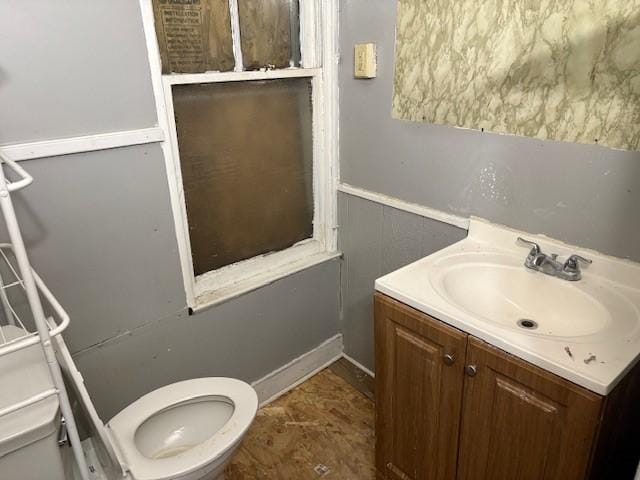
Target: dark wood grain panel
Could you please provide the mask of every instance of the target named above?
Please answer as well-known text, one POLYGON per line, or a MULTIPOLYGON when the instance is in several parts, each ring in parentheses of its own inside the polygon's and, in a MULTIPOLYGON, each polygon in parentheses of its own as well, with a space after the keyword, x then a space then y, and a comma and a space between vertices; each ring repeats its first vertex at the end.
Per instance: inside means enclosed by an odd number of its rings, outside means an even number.
POLYGON ((429 461, 429 450, 422 449, 422 445, 435 445, 438 441, 437 435, 439 415, 432 415, 433 410, 440 409, 440 391, 442 380, 442 367, 439 355, 440 348, 424 339, 397 325, 392 324, 394 340, 395 338, 393 365, 394 389, 391 399, 392 404, 391 443, 393 448, 386 467, 397 474, 392 476, 402 478, 401 472, 410 478, 420 478, 428 472, 428 477, 433 477, 435 464, 429 461))
POLYGON ((467 352, 467 364, 477 366, 477 374, 466 378, 464 388, 464 402, 460 444, 458 480, 582 480, 586 476, 590 461, 591 450, 599 423, 603 398, 470 336, 467 352))
POLYGON ((558 447, 558 427, 566 415, 566 408, 510 379, 496 376, 490 421, 493 430, 488 447, 486 478, 532 480, 544 479, 548 462, 558 461, 554 457, 558 447))
POLYGON ((377 293, 375 300, 376 356, 376 466, 380 476, 395 480, 413 480, 450 479, 455 478, 459 421, 462 395, 463 369, 466 344, 466 334, 446 326, 424 314, 377 293), (456 359, 452 365, 446 365, 443 359, 445 354, 452 354, 456 359))
POLYGON ((292 27, 292 22, 299 23, 298 17, 292 18, 291 13, 298 10, 291 5, 297 0, 238 0, 243 60, 245 68, 251 70, 265 67, 272 68, 285 68, 290 66, 290 61, 296 56, 293 49, 297 47, 299 55, 299 42, 291 36, 297 34, 297 29, 292 27))

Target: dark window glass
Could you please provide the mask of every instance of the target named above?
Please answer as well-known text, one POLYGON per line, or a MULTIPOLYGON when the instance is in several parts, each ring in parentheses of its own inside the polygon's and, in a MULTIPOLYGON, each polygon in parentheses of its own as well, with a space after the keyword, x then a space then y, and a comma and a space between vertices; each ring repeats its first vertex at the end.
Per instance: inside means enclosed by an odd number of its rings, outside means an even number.
POLYGON ((302 240, 312 237, 313 232, 311 80, 307 79, 285 79, 279 80, 186 85, 173 86, 173 99, 194 269, 197 275, 265 253, 285 249, 302 240))

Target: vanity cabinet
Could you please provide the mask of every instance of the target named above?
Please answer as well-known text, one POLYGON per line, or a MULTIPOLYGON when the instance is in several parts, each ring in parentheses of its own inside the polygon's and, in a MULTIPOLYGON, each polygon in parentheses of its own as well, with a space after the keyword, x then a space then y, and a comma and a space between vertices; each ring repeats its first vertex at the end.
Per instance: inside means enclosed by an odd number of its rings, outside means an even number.
POLYGON ((386 478, 393 480, 448 479, 455 477, 459 426, 463 392, 463 374, 467 335, 386 298, 377 297, 375 307, 376 325, 376 434, 377 470, 386 474, 386 478))
POLYGON ((466 362, 469 369, 476 368, 464 376, 463 406, 457 478, 466 480, 483 479, 553 479, 576 480, 585 478, 596 433, 602 401, 601 397, 499 350, 469 335, 466 362))
POLYGON ((632 432, 640 423, 640 368, 635 368, 608 397, 602 397, 531 364, 384 295, 377 293, 375 299, 376 374, 376 466, 379 479, 398 480, 535 480, 632 479, 638 460, 638 431, 632 432))

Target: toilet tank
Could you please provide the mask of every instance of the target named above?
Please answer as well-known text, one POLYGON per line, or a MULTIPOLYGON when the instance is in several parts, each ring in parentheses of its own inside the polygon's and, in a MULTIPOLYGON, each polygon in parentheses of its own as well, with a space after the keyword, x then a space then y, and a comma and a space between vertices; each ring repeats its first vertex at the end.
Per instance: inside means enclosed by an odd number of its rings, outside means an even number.
MULTIPOLYGON (((0 416, 0 479, 33 480, 66 480, 65 467, 68 447, 58 447, 58 441, 61 423, 58 396, 53 395, 9 414, 0 416)), ((54 388, 40 343, 0 357, 0 411, 34 395, 54 388)), ((24 332, 17 327, 11 326, 0 327, 5 337, 14 338, 24 332)))

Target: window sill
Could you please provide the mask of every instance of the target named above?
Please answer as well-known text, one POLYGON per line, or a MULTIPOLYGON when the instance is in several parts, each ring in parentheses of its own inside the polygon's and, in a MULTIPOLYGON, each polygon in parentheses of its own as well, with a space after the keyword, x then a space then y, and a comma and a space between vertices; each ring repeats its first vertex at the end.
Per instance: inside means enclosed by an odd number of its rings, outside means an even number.
POLYGON ((190 310, 191 313, 198 313, 214 306, 270 284, 276 281, 296 273, 341 256, 341 252, 320 252, 307 256, 257 274, 233 284, 213 290, 203 292, 195 298, 195 304, 190 310))

